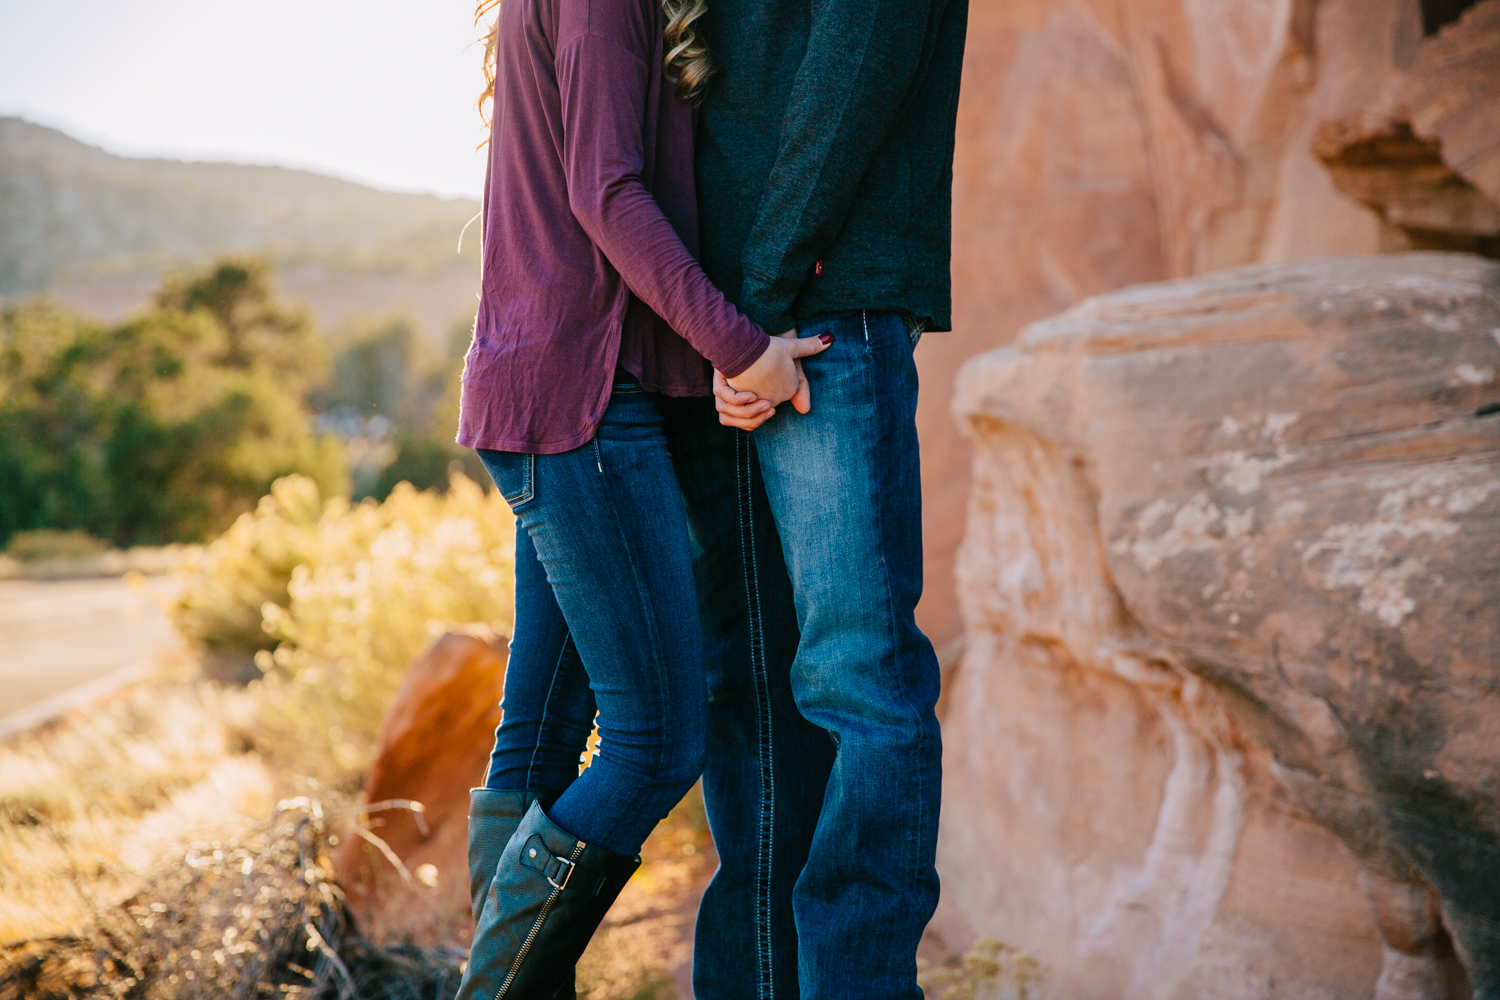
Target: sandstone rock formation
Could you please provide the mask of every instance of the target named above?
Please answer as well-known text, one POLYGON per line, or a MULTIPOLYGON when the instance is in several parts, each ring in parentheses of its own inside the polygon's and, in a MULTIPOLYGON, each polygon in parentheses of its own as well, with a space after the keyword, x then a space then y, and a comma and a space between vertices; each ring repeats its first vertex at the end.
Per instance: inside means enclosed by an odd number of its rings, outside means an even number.
POLYGON ((1328 167, 1338 188, 1375 209, 1387 225, 1387 245, 1475 251, 1500 257, 1500 3, 1428 3, 1423 4, 1424 28, 1436 37, 1418 46, 1413 24, 1397 32, 1395 58, 1405 71, 1377 76, 1364 67, 1362 83, 1376 99, 1321 121, 1313 138, 1313 149, 1328 167), (1441 21, 1452 20, 1438 32, 1441 21))
POLYGON ((482 783, 495 729, 498 724, 507 652, 504 643, 489 643, 467 635, 447 634, 413 663, 382 724, 374 761, 366 781, 364 805, 381 807, 367 813, 372 840, 348 833, 335 858, 335 867, 363 932, 381 941, 416 940, 429 945, 456 944, 466 947, 472 933, 467 866, 467 818, 469 790, 482 783))
POLYGON ((969 648, 945 696, 946 787, 940 860, 945 896, 936 926, 955 945, 967 934, 994 935, 1033 951, 1048 969, 1054 996, 1095 1000, 1283 997, 1500 998, 1500 265, 1462 254, 1406 254, 1258 266, 1104 295, 1026 331, 1019 347, 985 353, 965 367, 954 408, 975 448, 975 483, 960 574, 969 648))
POLYGON ((972 0, 954 174, 954 332, 926 337, 917 352, 924 384, 919 420, 923 447, 927 588, 920 621, 941 647, 960 632, 951 563, 963 529, 969 453, 948 413, 955 374, 966 358, 1010 341, 1023 326, 1095 295, 1131 284, 1182 277, 1249 263, 1422 248, 1467 249, 1495 255, 1500 193, 1500 0, 972 0))

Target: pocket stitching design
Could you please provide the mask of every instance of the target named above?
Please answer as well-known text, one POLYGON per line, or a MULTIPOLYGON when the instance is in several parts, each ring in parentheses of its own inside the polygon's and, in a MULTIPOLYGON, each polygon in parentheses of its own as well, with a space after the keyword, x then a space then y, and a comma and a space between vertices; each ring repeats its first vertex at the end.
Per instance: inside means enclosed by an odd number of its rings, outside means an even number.
POLYGON ((520 492, 514 497, 502 493, 502 497, 513 510, 517 507, 534 499, 534 481, 535 455, 526 453, 523 468, 522 486, 520 492))

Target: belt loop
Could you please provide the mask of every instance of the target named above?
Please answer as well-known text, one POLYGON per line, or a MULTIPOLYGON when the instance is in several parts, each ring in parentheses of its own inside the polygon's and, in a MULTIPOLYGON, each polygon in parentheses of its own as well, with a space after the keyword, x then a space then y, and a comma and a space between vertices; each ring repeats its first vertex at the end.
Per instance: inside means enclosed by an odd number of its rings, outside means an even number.
POLYGON ((869 341, 869 335, 867 311, 862 309, 861 314, 865 344, 868 345, 869 341))

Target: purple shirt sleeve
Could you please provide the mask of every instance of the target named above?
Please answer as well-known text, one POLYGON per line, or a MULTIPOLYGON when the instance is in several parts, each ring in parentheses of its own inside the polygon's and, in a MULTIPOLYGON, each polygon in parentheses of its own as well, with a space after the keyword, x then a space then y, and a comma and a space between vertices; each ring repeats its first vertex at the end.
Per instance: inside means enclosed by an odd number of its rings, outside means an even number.
POLYGON ((641 178, 645 157, 642 128, 651 69, 643 59, 600 31, 606 25, 590 24, 590 29, 562 42, 555 56, 563 119, 563 163, 570 206, 580 225, 620 274, 630 289, 727 378, 740 374, 760 357, 770 344, 766 333, 742 314, 712 284, 658 206, 641 178))

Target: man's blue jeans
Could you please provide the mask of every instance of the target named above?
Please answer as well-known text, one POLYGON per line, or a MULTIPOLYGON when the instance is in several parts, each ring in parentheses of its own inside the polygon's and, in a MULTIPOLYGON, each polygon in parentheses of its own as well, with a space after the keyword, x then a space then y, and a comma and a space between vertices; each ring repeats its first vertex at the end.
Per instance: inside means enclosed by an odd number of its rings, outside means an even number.
POLYGON ((619 854, 635 854, 648 834, 700 777, 706 752, 708 716, 701 636, 685 514, 670 447, 686 416, 680 401, 645 392, 631 377, 617 378, 610 404, 592 442, 558 456, 480 451, 487 469, 516 514, 516 615, 499 725, 486 788, 538 791, 552 820, 573 836, 619 854), (599 753, 581 777, 577 770, 598 710, 599 753))
POLYGON ((920 480, 914 416, 918 386, 908 325, 900 314, 855 312, 816 318, 798 329, 800 337, 832 332, 834 346, 804 363, 812 394, 812 413, 800 416, 787 405, 755 433, 725 432, 735 439, 678 466, 695 540, 710 689, 710 747, 703 792, 722 865, 702 901, 695 948, 694 991, 698 1000, 922 1000, 915 978, 915 949, 939 897, 934 863, 940 795, 939 670, 931 645, 916 626, 913 612, 921 591, 920 480))

